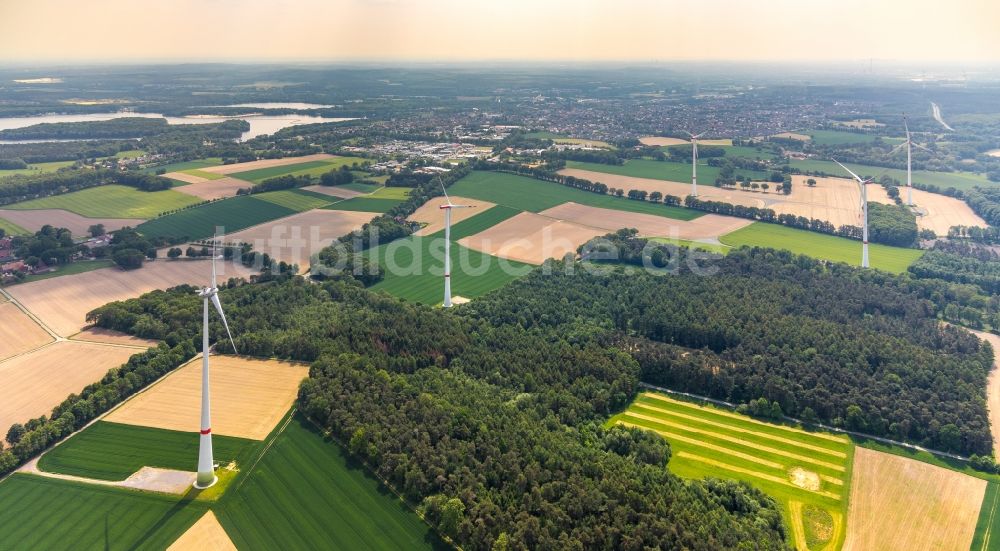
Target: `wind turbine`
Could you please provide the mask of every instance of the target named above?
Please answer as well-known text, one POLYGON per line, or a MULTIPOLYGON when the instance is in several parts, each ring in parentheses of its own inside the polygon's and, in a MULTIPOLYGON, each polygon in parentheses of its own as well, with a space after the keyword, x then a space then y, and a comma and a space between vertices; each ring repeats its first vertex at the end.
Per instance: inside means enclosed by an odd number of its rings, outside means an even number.
POLYGON ((210 392, 209 375, 209 303, 211 302, 221 318, 235 353, 236 348, 224 313, 218 295, 216 265, 216 238, 213 242, 212 259, 212 279, 210 285, 197 292, 203 299, 203 350, 202 373, 201 417, 198 468, 197 475, 194 487, 198 489, 205 489, 215 484, 218 480, 214 473, 214 462, 211 432, 210 392))
POLYGON ((906 140, 891 151, 890 155, 894 154, 906 145, 907 159, 907 183, 906 181, 908 195, 907 196, 907 205, 913 207, 912 194, 912 146, 915 146, 926 151, 931 152, 928 148, 912 141, 911 134, 908 129, 907 118, 905 114, 903 116, 904 127, 906 132, 906 140))
POLYGON ((859 185, 861 193, 861 203, 863 222, 863 246, 861 266, 864 268, 869 268, 869 238, 868 215, 867 188, 867 184, 871 183, 873 179, 864 180, 838 161, 833 161, 850 174, 856 180, 859 185))
POLYGON ((450 246, 451 220, 451 210, 457 208, 474 208, 474 206, 466 205, 457 205, 452 203, 442 182, 441 184, 442 190, 446 199, 446 203, 438 207, 445 211, 445 247, 444 252, 445 256, 444 263, 444 297, 443 308, 452 308, 451 289, 451 283, 450 279, 451 273, 450 246))
POLYGON ((698 156, 697 139, 705 134, 704 132, 695 135, 689 132, 685 132, 690 136, 692 144, 692 188, 691 195, 697 197, 697 162, 698 156))

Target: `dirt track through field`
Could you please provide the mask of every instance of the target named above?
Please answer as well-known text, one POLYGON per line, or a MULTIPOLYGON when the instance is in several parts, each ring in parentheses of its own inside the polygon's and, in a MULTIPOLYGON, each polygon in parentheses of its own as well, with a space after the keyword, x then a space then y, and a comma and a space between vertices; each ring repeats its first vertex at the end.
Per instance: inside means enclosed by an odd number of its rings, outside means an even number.
POLYGON ((301 272, 309 269, 313 255, 340 237, 358 229, 377 215, 367 212, 342 211, 315 209, 269 222, 228 235, 226 239, 230 242, 243 242, 252 244, 255 251, 265 253, 278 260, 298 265, 301 272))
POLYGON ((575 254, 578 247, 594 237, 605 234, 605 230, 557 220, 531 212, 523 212, 480 233, 462 239, 457 242, 468 248, 499 257, 531 264, 541 264, 548 258, 562 258, 566 253, 575 254))
POLYGON ((211 200, 226 197, 234 197, 239 189, 249 188, 253 185, 245 181, 229 177, 225 177, 213 180, 202 179, 198 182, 183 186, 172 188, 176 191, 201 198, 205 200, 211 200))
POLYGON ((45 225, 51 225, 58 228, 66 228, 70 230, 75 238, 88 236, 88 230, 91 225, 103 224, 107 232, 115 231, 127 226, 135 227, 146 221, 141 219, 125 219, 89 218, 61 209, 9 210, 0 209, 0 217, 23 228, 32 232, 37 232, 45 225))
POLYGON ((53 340, 51 336, 12 302, 1 302, 0 307, 0 360, 8 358, 37 348, 53 340))
POLYGON ((79 393, 84 387, 101 379, 109 369, 116 368, 142 349, 71 341, 53 343, 28 353, 13 357, 0 363, 0 427, 8 427, 14 423, 22 423, 39 416, 49 414, 53 408, 73 393, 79 393))
MULTIPOLYGON (((444 229, 444 213, 439 207, 447 202, 443 196, 431 198, 407 218, 410 221, 428 224, 413 234, 419 236, 431 235, 444 229)), ((467 208, 453 209, 452 216, 452 225, 481 213, 495 205, 490 202, 456 196, 450 198, 453 204, 467 205, 474 208, 467 208)))
POLYGON ((717 240, 718 237, 749 225, 752 221, 740 218, 711 214, 707 214, 690 221, 676 220, 649 214, 628 212, 589 206, 568 202, 538 213, 554 219, 567 221, 584 226, 593 227, 611 232, 624 228, 633 228, 638 230, 640 236, 651 237, 665 237, 688 240, 717 240))
MULTIPOLYGON (((125 272, 116 267, 63 276, 17 285, 7 289, 10 294, 60 336, 67 337, 80 331, 87 326, 86 313, 110 302, 136 297, 153 289, 164 289, 185 283, 205 285, 210 278, 210 262, 202 260, 185 260, 171 261, 161 259, 147 263, 140 269, 125 272)), ((237 264, 227 262, 219 264, 219 280, 224 281, 230 277, 247 277, 254 273, 250 268, 237 264)))
MULTIPOLYGON (((212 432, 216 434, 259 440, 263 440, 290 408, 295 400, 300 382, 308 376, 308 366, 275 360, 263 360, 230 356, 215 355, 211 357, 212 432)), ((105 417, 106 421, 188 432, 199 431, 201 361, 200 357, 193 360, 124 404, 105 417)))
POLYGON ((166 551, 236 551, 236 548, 212 511, 207 511, 204 515, 172 544, 168 547, 166 551))
POLYGON ((1000 336, 985 332, 970 330, 981 339, 990 343, 994 352, 994 365, 989 375, 987 385, 987 401, 988 415, 993 442, 994 455, 1000 458, 1000 336))
POLYGON ((334 158, 335 156, 329 154, 322 153, 297 157, 289 157, 277 159, 265 159, 241 163, 200 168, 201 171, 210 173, 223 174, 230 174, 266 168, 309 162, 334 158))
POLYGON ((905 550, 909 551, 940 550, 967 551, 970 547, 977 522, 987 483, 983 480, 921 462, 860 447, 856 447, 850 498, 850 507, 844 551, 905 550))

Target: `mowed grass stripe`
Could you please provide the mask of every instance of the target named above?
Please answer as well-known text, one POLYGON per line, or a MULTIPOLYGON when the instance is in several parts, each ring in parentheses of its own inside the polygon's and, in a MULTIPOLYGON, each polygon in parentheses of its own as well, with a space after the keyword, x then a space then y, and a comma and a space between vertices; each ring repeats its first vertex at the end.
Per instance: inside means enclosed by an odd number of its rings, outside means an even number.
POLYGON ((63 209, 89 218, 123 218, 146 219, 152 218, 163 212, 185 207, 201 202, 199 198, 172 190, 166 190, 150 192, 127 186, 113 184, 97 186, 59 195, 40 198, 5 206, 4 208, 20 210, 63 209))
MULTIPOLYGON (((523 211, 500 205, 496 205, 472 217, 452 225, 451 236, 452 241, 457 241, 466 237, 477 234, 521 213, 523 211)), ((443 229, 431 235, 431 237, 444 237, 444 231, 443 229)))
MULTIPOLYGON (((792 488, 800 491, 804 489, 792 484, 789 480, 767 474, 746 469, 684 451, 679 451, 676 456, 706 464, 714 467, 757 478, 792 488)), ((838 501, 842 500, 840 494, 824 491, 817 491, 813 493, 838 501)))
POLYGON ((653 429, 646 426, 626 421, 620 421, 619 424, 632 428, 638 428, 646 430, 652 430, 665 438, 669 441, 680 441, 696 447, 707 449, 723 454, 734 456, 749 462, 759 464, 774 469, 779 470, 783 470, 783 465, 779 463, 767 460, 760 457, 730 449, 723 446, 719 446, 696 438, 687 437, 675 432, 653 429))
POLYGON ((719 428, 736 433, 749 435, 793 446, 800 449, 813 451, 846 460, 846 452, 831 449, 802 442, 789 438, 774 435, 759 431, 737 427, 732 425, 677 411, 656 407, 641 403, 635 403, 634 407, 653 414, 679 418, 695 422, 700 425, 706 425, 719 428))
POLYGON ((253 197, 260 200, 269 202, 299 212, 303 212, 314 209, 325 207, 331 203, 331 198, 319 194, 315 194, 305 191, 294 189, 289 190, 284 190, 254 194, 253 197))
POLYGON ((250 196, 240 196, 233 198, 214 202, 181 211, 149 221, 138 226, 136 230, 148 237, 174 237, 192 239, 208 238, 214 235, 216 226, 221 226, 225 232, 230 233, 273 220, 296 214, 295 210, 250 196))
POLYGON ((1000 540, 1000 503, 1000 483, 992 481, 987 486, 978 519, 971 547, 971 551, 988 551, 996 547, 995 542, 1000 540), (993 548, 990 542, 994 542, 993 548))
POLYGON ((844 472, 846 467, 792 452, 764 445, 753 441, 714 432, 709 429, 698 428, 656 417, 626 411, 623 415, 630 418, 640 419, 669 427, 707 436, 712 438, 777 456, 784 457, 839 472, 844 472))
POLYGON ((766 432, 771 431, 781 431, 809 439, 818 439, 836 443, 846 448, 851 444, 847 437, 824 433, 810 432, 794 427, 784 425, 760 422, 746 416, 710 406, 704 406, 674 399, 661 394, 646 391, 640 394, 640 399, 647 399, 670 404, 674 407, 682 408, 705 415, 715 416, 730 419, 737 424, 744 425, 749 425, 766 432))

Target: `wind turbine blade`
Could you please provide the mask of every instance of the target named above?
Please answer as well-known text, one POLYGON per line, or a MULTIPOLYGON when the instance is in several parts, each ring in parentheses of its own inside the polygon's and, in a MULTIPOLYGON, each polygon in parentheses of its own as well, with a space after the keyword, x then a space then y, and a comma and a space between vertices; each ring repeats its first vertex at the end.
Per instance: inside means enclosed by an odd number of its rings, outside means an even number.
POLYGON ((916 143, 912 143, 912 145, 916 147, 924 150, 928 152, 933 153, 933 151, 926 147, 922 145, 916 143))
POLYGON ((450 198, 447 193, 446 189, 442 182, 440 178, 438 180, 441 186, 448 205, 452 205, 450 198))
POLYGON ((695 136, 690 132, 686 130, 683 131, 683 132, 692 138, 695 138, 695 136))
POLYGON ((838 161, 837 162, 834 158, 834 162, 840 166, 840 167, 846 171, 858 182, 863 184, 864 180, 852 171, 838 161))
POLYGON ((890 151, 889 155, 893 155, 894 154, 898 151, 902 150, 903 147, 907 145, 907 142, 903 142, 895 147, 890 151))
POLYGON ((223 310, 221 304, 218 294, 211 294, 211 300, 221 319, 222 320, 227 333, 227 335, 233 347, 234 353, 238 353, 236 348, 235 343, 229 328, 227 320, 223 310))
POLYGON ((697 139, 706 134, 708 132, 706 131, 691 137, 694 139, 697 139))
POLYGON ((908 141, 910 138, 910 132, 908 128, 907 117, 904 112, 903 118, 904 126, 906 134, 908 141))

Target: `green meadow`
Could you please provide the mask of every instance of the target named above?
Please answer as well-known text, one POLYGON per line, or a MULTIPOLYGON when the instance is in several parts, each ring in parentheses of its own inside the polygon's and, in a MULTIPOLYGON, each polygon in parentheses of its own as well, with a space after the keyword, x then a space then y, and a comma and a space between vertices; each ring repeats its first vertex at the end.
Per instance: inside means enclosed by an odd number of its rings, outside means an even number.
POLYGON ((838 550, 845 536, 853 447, 847 436, 807 431, 794 427, 763 422, 731 411, 675 399, 660 393, 642 392, 625 411, 611 418, 607 424, 618 424, 653 431, 665 438, 671 445, 672 455, 667 468, 679 476, 695 479, 719 477, 745 481, 774 497, 782 504, 785 522, 789 525, 789 543, 804 544, 811 550, 838 550))
POLYGON ((537 212, 568 202, 629 212, 651 214, 673 219, 691 220, 703 215, 701 212, 683 208, 598 194, 528 177, 498 172, 475 171, 448 187, 450 195, 482 200, 524 211, 537 212))
MULTIPOLYGON (((856 266, 860 265, 862 250, 861 241, 762 222, 756 222, 750 225, 720 237, 720 242, 731 247, 749 246, 782 249, 820 259, 838 262, 843 262, 856 266)), ((922 250, 888 246, 880 244, 870 244, 869 254, 871 267, 894 273, 902 273, 923 254, 922 250)))
POLYGON ((325 438, 304 419, 296 415, 263 457, 246 476, 234 484, 215 510, 216 515, 238 549, 312 550, 319 549, 430 549, 442 546, 433 530, 355 460, 337 443, 325 438))
POLYGON ((165 172, 181 172, 189 170, 194 170, 208 167, 222 165, 224 161, 220 158, 208 158, 204 159, 179 162, 162 165, 148 167, 142 170, 146 173, 153 174, 162 169, 165 172))
POLYGON ((355 157, 334 157, 329 159, 310 161, 286 165, 257 169, 230 174, 231 177, 256 183, 260 183, 268 179, 287 175, 298 176, 307 176, 313 178, 317 178, 324 173, 338 169, 342 166, 349 166, 355 163, 364 163, 366 159, 355 157))
MULTIPOLYGON (((42 471, 106 480, 123 480, 145 466, 191 471, 196 470, 199 441, 198 432, 188 433, 154 428, 99 421, 73 436, 41 457, 38 466, 42 471)), ((223 464, 236 460, 238 465, 243 465, 258 443, 245 439, 216 435, 212 437, 215 460, 223 464)))
MULTIPOLYGON (((632 159, 627 161, 622 165, 613 165, 572 161, 567 161, 566 167, 571 168, 625 176, 655 179, 682 183, 691 181, 691 164, 668 161, 658 161, 643 159, 632 159)), ((720 169, 716 167, 708 166, 706 160, 699 160, 698 169, 699 183, 711 184, 719 177, 720 169)), ((736 174, 749 176, 753 179, 757 180, 766 178, 767 174, 761 171, 737 170, 736 174)))
MULTIPOLYGON (((936 185, 944 189, 951 187, 961 190, 968 190, 975 186, 994 186, 998 183, 989 181, 984 175, 968 172, 937 172, 922 170, 916 170, 912 172, 914 184, 936 185)), ((814 160, 789 160, 788 165, 803 172, 821 172, 832 176, 851 177, 832 161, 814 160)), ((906 179, 906 170, 845 163, 848 168, 863 177, 880 177, 887 174, 905 185, 906 179)))
POLYGON ((0 170, 0 179, 11 176, 22 175, 31 175, 42 174, 56 171, 63 168, 72 166, 76 161, 58 161, 54 162, 50 162, 30 164, 26 169, 14 169, 0 170))
MULTIPOLYGON (((471 236, 486 230, 522 212, 516 209, 500 205, 496 205, 462 221, 453 224, 451 230, 451 240, 456 241, 471 236)), ((431 235, 431 237, 444 237, 444 231, 443 229, 431 235)))
POLYGON ((172 190, 150 192, 138 190, 132 187, 119 185, 103 185, 69 193, 31 200, 6 206, 5 208, 23 210, 52 209, 64 209, 86 217, 97 218, 133 218, 146 219, 153 218, 163 212, 181 208, 200 202, 199 198, 172 190))
POLYGON ((994 480, 988 483, 970 550, 975 551, 989 551, 996 548, 1000 542, 1000 482, 994 480))
POLYGON ((189 239, 203 239, 214 235, 216 226, 222 226, 225 232, 232 233, 259 224, 295 214, 299 211, 271 202, 259 199, 255 196, 239 196, 234 198, 213 202, 177 212, 145 222, 137 227, 138 232, 149 237, 183 237, 189 239))
POLYGON ((349 198, 324 207, 331 210, 352 211, 379 213, 385 213, 401 203, 403 200, 387 198, 373 198, 368 196, 349 198))
MULTIPOLYGON (((810 136, 814 144, 821 145, 840 145, 862 143, 872 143, 879 137, 873 134, 830 130, 810 130, 802 133, 810 136)), ((883 137, 884 140, 888 138, 883 137)))
POLYGON ((31 233, 26 229, 7 220, 0 218, 0 230, 4 231, 5 235, 26 235, 31 233))
POLYGON ((109 259, 102 259, 100 260, 78 260, 69 264, 56 266, 54 271, 47 272, 39 274, 28 275, 21 282, 26 283, 67 275, 72 275, 115 266, 114 262, 109 259))
POLYGON ((328 206, 334 198, 329 196, 300 189, 290 189, 271 192, 267 192, 253 195, 254 198, 281 206, 300 212, 328 206))

